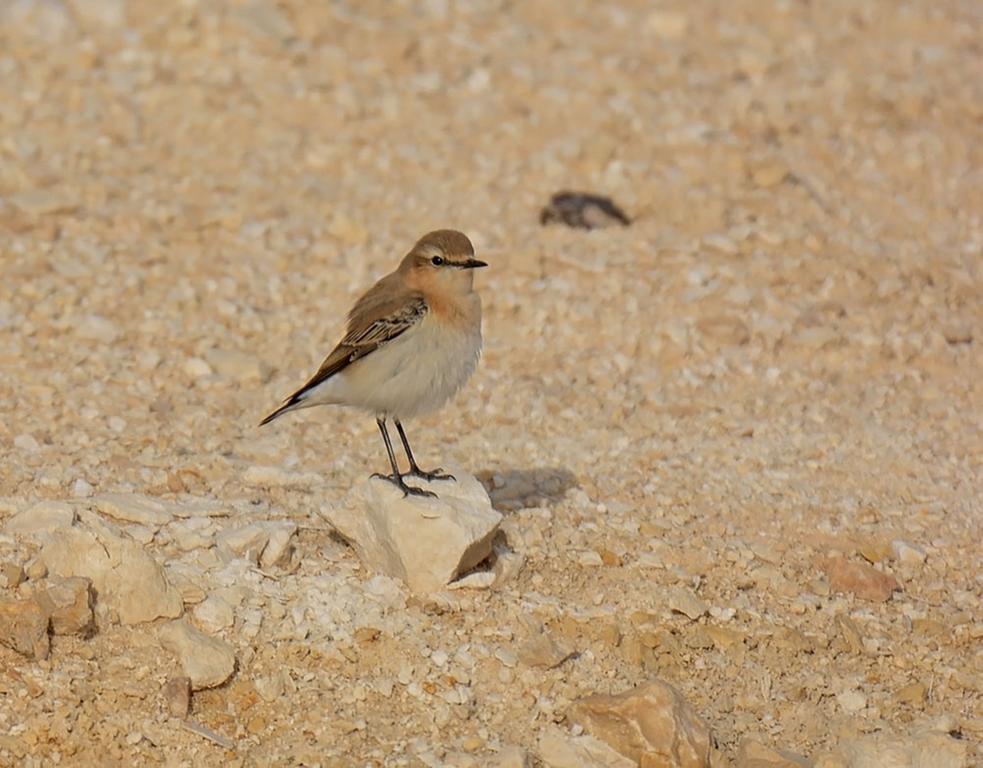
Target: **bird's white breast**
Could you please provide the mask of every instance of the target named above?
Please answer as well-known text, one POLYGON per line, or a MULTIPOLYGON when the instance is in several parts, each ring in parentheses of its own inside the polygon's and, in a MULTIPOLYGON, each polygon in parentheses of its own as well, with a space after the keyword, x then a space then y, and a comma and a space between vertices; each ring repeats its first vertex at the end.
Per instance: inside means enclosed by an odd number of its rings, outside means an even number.
POLYGON ((481 352, 480 314, 470 328, 455 327, 431 314, 425 316, 418 324, 337 374, 312 392, 312 400, 348 405, 364 409, 378 416, 388 416, 401 420, 423 415, 438 409, 458 391, 474 372, 481 352))

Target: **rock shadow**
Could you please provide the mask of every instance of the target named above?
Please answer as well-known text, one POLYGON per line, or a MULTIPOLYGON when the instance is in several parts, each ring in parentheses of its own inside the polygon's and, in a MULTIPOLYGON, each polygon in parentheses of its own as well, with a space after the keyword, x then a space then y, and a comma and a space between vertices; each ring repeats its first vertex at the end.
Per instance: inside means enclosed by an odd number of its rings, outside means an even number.
POLYGON ((480 471, 475 475, 489 493, 493 507, 499 511, 511 511, 548 504, 560 500, 569 489, 577 486, 577 478, 570 470, 560 467, 540 467, 527 469, 488 469, 480 471))

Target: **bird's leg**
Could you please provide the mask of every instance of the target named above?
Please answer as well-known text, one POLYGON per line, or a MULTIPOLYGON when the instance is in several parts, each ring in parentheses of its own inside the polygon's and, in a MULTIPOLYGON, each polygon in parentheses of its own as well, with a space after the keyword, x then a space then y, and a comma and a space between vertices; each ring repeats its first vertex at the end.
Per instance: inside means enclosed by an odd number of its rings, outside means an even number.
POLYGON ((406 474, 418 477, 427 481, 442 480, 457 480, 454 476, 443 472, 439 467, 432 471, 424 471, 419 468, 413 456, 407 437, 401 424, 398 420, 394 419, 395 424, 410 465, 410 471, 406 474))
POLYGON ((372 477, 386 480, 392 483, 402 490, 404 496, 411 495, 436 498, 436 494, 430 491, 410 486, 407 485, 399 471, 398 465, 384 418, 377 418, 377 423, 382 434, 385 444, 392 471, 392 475, 384 475, 380 473, 374 473, 372 477))

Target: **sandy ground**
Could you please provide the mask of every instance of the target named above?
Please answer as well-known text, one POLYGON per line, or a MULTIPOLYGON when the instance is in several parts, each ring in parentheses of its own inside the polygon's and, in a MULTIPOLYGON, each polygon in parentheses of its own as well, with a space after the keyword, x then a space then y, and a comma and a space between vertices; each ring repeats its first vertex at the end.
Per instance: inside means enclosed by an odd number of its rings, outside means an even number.
MULTIPOLYGON (((215 499, 227 512, 197 545, 180 546, 180 530, 135 531, 172 574, 184 574, 187 608, 216 588, 241 587, 234 625, 220 634, 237 648, 238 671, 224 687, 194 694, 192 716, 237 744, 230 752, 184 729, 166 714, 159 688, 179 668, 150 625, 118 626, 104 613, 92 638, 54 637, 49 659, 35 663, 0 647, 0 764, 35 765, 487 765, 509 744, 536 758, 538 738, 576 698, 661 677, 674 684, 711 725, 728 759, 745 735, 813 757, 863 733, 899 738, 926 722, 941 723, 968 742, 968 765, 981 760, 981 403, 981 17, 975 2, 537 2, 148 2, 18 0, 0 5, 0 517, 44 499, 75 500, 117 490, 183 503, 215 499), (256 421, 313 370, 338 336, 349 302, 426 231, 444 225, 467 231, 491 267, 480 274, 486 348, 478 374, 451 407, 409 428, 422 464, 457 462, 486 481, 524 570, 500 590, 412 597, 397 582, 367 574, 318 514, 386 460, 371 418, 339 410, 313 410, 259 430, 256 421), (291 568, 233 573, 214 557, 208 536, 238 519, 289 519, 299 525, 291 568), (635 218, 633 226, 588 232, 538 224, 539 209, 555 190, 572 187, 608 193, 635 218), (824 565, 836 553, 894 575, 903 588, 883 603, 837 592, 824 565), (509 656, 538 622, 578 652, 554 670, 526 667, 509 656), (248 484, 245 472, 256 465, 308 474, 298 488, 248 484), (695 620, 671 609, 684 595, 707 610, 695 620)), ((37 551, 10 536, 0 539, 0 557, 28 565, 37 551)))

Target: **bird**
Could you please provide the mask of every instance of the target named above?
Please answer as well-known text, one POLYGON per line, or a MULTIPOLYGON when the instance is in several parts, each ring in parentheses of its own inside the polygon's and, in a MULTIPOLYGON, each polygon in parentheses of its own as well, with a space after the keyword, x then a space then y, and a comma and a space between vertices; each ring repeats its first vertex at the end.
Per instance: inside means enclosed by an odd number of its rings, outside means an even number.
POLYGON ((407 475, 427 481, 456 479, 442 470, 421 471, 413 455, 402 421, 436 411, 458 392, 475 371, 481 352, 481 300, 474 288, 474 270, 489 265, 475 258, 473 243, 461 231, 442 229, 423 234, 392 272, 380 279, 356 301, 347 318, 346 332, 310 379, 260 422, 260 427, 292 411, 323 405, 349 406, 374 415, 386 448, 392 474, 372 474, 393 484, 407 496, 436 497, 437 493, 407 484, 407 475), (393 422, 409 463, 409 472, 401 475, 386 422, 393 422))

